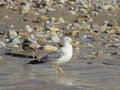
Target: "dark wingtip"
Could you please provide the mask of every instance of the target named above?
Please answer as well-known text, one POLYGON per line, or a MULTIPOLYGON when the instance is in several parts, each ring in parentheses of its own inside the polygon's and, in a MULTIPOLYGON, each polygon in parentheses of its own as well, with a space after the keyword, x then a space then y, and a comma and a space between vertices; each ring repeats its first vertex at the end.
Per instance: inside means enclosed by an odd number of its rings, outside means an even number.
POLYGON ((27 63, 28 64, 39 64, 41 62, 38 60, 33 60, 27 63))

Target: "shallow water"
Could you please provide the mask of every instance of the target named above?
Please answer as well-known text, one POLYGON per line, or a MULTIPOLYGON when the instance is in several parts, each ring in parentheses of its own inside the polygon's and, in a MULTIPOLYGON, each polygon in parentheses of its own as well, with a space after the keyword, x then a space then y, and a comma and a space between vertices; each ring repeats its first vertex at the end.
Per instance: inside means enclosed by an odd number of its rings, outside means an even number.
MULTIPOLYGON (((91 64, 87 64, 88 60, 77 60, 73 62, 66 63, 63 65, 60 66, 64 69, 64 71, 65 73, 61 75, 56 76, 55 74, 55 70, 49 65, 48 64, 34 65, 27 65, 28 60, 21 58, 9 56, 5 56, 5 60, 1 61, 0 64, 0 90, 42 90, 84 90, 120 90, 120 67, 119 65, 105 65, 101 63, 103 61, 96 60, 91 64)), ((110 60, 105 60, 108 61, 110 60)), ((115 62, 117 62, 116 60, 115 62)))

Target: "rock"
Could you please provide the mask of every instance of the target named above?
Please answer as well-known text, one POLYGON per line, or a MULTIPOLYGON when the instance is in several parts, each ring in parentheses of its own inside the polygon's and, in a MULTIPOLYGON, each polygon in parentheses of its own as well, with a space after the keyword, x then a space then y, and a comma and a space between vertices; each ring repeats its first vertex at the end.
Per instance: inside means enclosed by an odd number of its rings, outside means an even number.
POLYGON ((68 29, 68 30, 72 27, 72 23, 68 23, 70 24, 66 25, 66 29, 68 29))
POLYGON ((14 11, 19 11, 19 7, 17 6, 13 6, 12 9, 14 11))
POLYGON ((81 27, 80 26, 80 24, 78 23, 74 23, 73 26, 77 28, 81 27))
POLYGON ((31 33, 33 31, 31 27, 29 26, 31 25, 26 25, 24 29, 26 31, 29 33, 31 33))
POLYGON ((46 38, 38 38, 37 43, 38 41, 38 44, 46 43, 46 41, 47 43, 46 38))
POLYGON ((43 45, 43 50, 52 51, 56 51, 58 48, 54 46, 50 45, 45 45, 44 47, 43 45))
POLYGON ((78 17, 76 21, 79 23, 79 22, 83 22, 84 20, 84 18, 80 17, 78 17))
POLYGON ((61 16, 59 19, 59 23, 65 23, 65 21, 61 16))
POLYGON ((41 31, 45 29, 42 27, 36 26, 35 29, 35 31, 41 31))
POLYGON ((56 18, 52 17, 51 16, 49 20, 51 24, 54 24, 56 20, 56 18))
POLYGON ((56 9, 52 8, 48 8, 47 11, 52 12, 56 11, 56 9))
POLYGON ((24 32, 20 32, 19 35, 21 38, 27 38, 29 36, 28 33, 24 32))
POLYGON ((7 14, 3 16, 2 15, 2 19, 8 19, 9 18, 7 14))
POLYGON ((60 40, 60 39, 56 33, 54 31, 51 36, 52 41, 55 42, 59 42, 60 40))
POLYGON ((21 42, 18 38, 14 38, 14 40, 13 38, 11 43, 20 44, 21 42))
POLYGON ((104 52, 102 49, 100 50, 98 50, 97 53, 96 53, 99 58, 104 59, 108 58, 108 57, 104 52))
POLYGON ((29 13, 30 9, 30 4, 27 2, 21 2, 20 11, 19 9, 20 13, 21 14, 23 15, 29 13))
POLYGON ((63 3, 61 4, 65 3, 66 0, 60 0, 60 3, 63 3))
POLYGON ((37 11, 41 14, 45 14, 46 12, 46 10, 44 9, 40 9, 37 11))
POLYGON ((120 57, 120 51, 116 51, 116 55, 119 55, 120 57))
POLYGON ((83 29, 90 29, 91 27, 89 26, 91 25, 86 22, 85 21, 78 23, 80 24, 80 28, 83 29))
POLYGON ((69 11, 72 15, 76 15, 77 13, 74 11, 69 11))
POLYGON ((59 28, 53 27, 49 27, 49 30, 54 32, 59 31, 59 28))
POLYGON ((12 28, 10 29, 9 29, 8 33, 10 38, 13 38, 17 36, 18 35, 16 31, 12 28))
POLYGON ((41 16, 40 19, 40 20, 45 21, 49 19, 45 16, 41 16))
POLYGON ((88 14, 88 11, 85 9, 83 8, 79 10, 81 11, 81 12, 85 14, 88 14))

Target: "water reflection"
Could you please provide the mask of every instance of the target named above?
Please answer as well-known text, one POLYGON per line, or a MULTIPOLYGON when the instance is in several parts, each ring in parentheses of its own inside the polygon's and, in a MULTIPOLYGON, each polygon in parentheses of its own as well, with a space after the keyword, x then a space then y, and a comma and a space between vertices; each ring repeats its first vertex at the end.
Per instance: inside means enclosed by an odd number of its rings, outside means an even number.
POLYGON ((72 78, 68 77, 68 75, 67 74, 63 74, 55 75, 55 71, 51 66, 47 65, 43 66, 45 65, 29 65, 23 64, 23 67, 24 71, 22 75, 28 79, 35 80, 40 80, 45 82, 49 84, 53 83, 57 84, 61 84, 67 86, 73 86, 74 84, 74 80, 72 78))

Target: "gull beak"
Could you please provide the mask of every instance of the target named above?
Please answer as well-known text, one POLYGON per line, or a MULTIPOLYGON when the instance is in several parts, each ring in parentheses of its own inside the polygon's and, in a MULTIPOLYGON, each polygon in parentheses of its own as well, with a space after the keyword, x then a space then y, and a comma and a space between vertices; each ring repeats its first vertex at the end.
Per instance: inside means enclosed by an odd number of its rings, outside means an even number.
POLYGON ((74 40, 72 40, 71 43, 73 45, 78 45, 80 43, 74 40))

